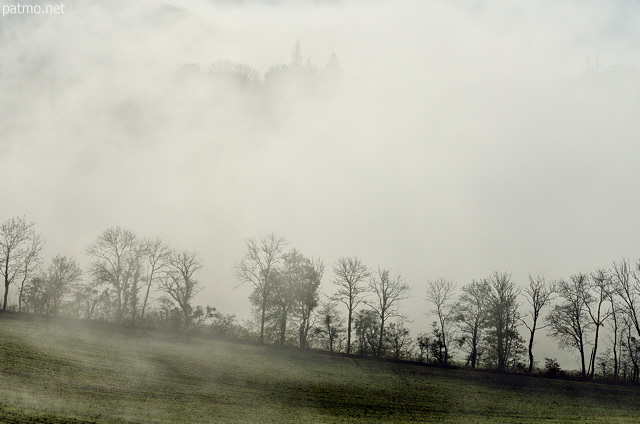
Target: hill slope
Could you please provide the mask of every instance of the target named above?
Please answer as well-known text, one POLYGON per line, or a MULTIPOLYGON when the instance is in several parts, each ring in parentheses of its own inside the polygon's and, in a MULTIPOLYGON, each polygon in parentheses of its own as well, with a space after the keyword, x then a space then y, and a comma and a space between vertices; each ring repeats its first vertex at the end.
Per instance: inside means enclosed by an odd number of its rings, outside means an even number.
POLYGON ((640 388, 550 380, 404 365, 312 354, 144 331, 83 325, 79 322, 62 324, 1 314, 0 322, 0 421, 13 423, 66 422, 122 423, 353 422, 535 423, 539 422, 622 423, 640 422, 640 388))

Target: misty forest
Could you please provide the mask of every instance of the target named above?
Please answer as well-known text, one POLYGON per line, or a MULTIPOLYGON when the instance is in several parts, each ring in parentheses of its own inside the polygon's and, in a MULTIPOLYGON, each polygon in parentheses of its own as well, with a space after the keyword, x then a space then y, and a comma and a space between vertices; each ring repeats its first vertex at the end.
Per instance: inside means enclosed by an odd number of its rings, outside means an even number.
POLYGON ((640 201, 633 193, 639 172, 640 61, 637 54, 639 6, 625 2, 446 2, 272 1, 183 0, 118 2, 70 2, 55 15, 8 7, 0 18, 0 159, 4 176, 0 191, 0 278, 3 282, 0 331, 0 421, 16 423, 269 422, 591 422, 640 422, 640 258, 638 251, 640 201))

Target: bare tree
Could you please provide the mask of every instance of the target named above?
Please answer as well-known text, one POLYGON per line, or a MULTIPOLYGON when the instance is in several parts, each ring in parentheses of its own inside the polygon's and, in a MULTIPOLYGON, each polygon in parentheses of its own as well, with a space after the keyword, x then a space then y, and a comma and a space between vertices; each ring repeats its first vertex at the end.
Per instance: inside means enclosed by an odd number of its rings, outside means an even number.
POLYGON ((619 376, 621 352, 621 348, 620 344, 621 340, 619 336, 620 332, 622 318, 623 314, 617 301, 617 297, 615 291, 612 287, 608 294, 608 299, 611 305, 611 316, 612 320, 611 329, 611 348, 613 356, 613 377, 617 380, 619 376))
POLYGON ((481 354, 480 349, 480 343, 482 339, 482 332, 485 326, 488 315, 488 303, 489 293, 491 289, 488 282, 484 280, 473 280, 471 283, 462 287, 462 293, 458 305, 458 312, 455 319, 462 334, 461 341, 461 345, 467 345, 469 352, 467 362, 474 369, 478 366, 481 354))
MULTIPOLYGON (((305 264, 306 258, 295 249, 282 255, 282 264, 272 271, 272 284, 271 293, 267 302, 268 318, 277 322, 278 332, 278 343, 284 346, 287 336, 287 326, 299 302, 299 288, 305 278, 305 264)), ((253 299, 260 306, 262 298, 258 296, 253 299)))
POLYGON ((585 293, 587 281, 587 275, 580 273, 571 276, 570 281, 561 280, 558 284, 558 296, 564 300, 563 303, 555 306, 547 318, 550 328, 549 333, 551 337, 558 339, 561 348, 574 348, 578 350, 581 358, 581 372, 583 377, 586 377, 585 349, 586 343, 586 336, 589 330, 590 324, 585 305, 585 293))
POLYGON ((451 337, 452 330, 452 326, 455 321, 457 309, 457 304, 455 301, 455 294, 456 284, 443 278, 439 278, 427 282, 426 299, 429 303, 433 304, 434 308, 429 312, 437 317, 441 341, 444 352, 444 365, 448 364, 450 356, 449 349, 449 341, 451 337))
POLYGON ((370 279, 369 284, 369 291, 374 294, 374 299, 367 303, 377 315, 380 324, 379 333, 379 337, 376 356, 380 357, 382 355, 384 331, 386 322, 391 318, 396 317, 401 317, 399 310, 399 302, 407 298, 409 294, 410 288, 404 281, 400 275, 390 276, 389 270, 384 270, 379 268, 376 276, 370 279))
POLYGON ((115 298, 115 318, 117 322, 121 322, 130 309, 131 305, 137 299, 137 290, 136 283, 140 276, 141 247, 137 236, 132 231, 117 227, 111 227, 100 234, 95 242, 87 247, 86 252, 93 260, 90 266, 90 271, 98 283, 107 285, 115 298))
POLYGON ((331 352, 334 352, 336 345, 341 333, 344 333, 343 321, 336 309, 336 302, 328 301, 321 304, 318 313, 320 324, 317 328, 316 332, 325 340, 325 348, 331 352))
POLYGON ((62 304, 63 299, 70 291, 71 286, 82 278, 82 271, 75 259, 63 255, 57 254, 52 260, 47 272, 47 286, 45 290, 46 302, 46 313, 52 315, 57 315, 62 304))
POLYGON ((531 308, 525 317, 522 317, 521 321, 529 331, 528 355, 529 359, 528 373, 532 373, 534 365, 533 347, 535 334, 537 329, 544 329, 549 325, 540 325, 539 321, 541 310, 552 301, 555 290, 553 283, 547 283, 543 277, 539 277, 534 278, 529 276, 529 286, 524 289, 525 297, 531 308), (530 317, 531 324, 523 318, 530 317))
POLYGON ((34 277, 25 285, 24 294, 24 304, 31 312, 39 314, 56 315, 60 312, 64 299, 68 296, 72 294, 72 288, 81 281, 82 274, 82 270, 75 259, 63 255, 57 254, 52 260, 46 271, 34 277))
POLYGON ((372 355, 370 356, 376 355, 378 348, 378 339, 380 332, 380 328, 379 317, 375 311, 371 309, 361 309, 354 315, 354 328, 356 336, 357 348, 358 354, 363 356, 372 355))
POLYGON ((21 281, 19 291, 18 311, 21 311, 25 292, 25 285, 28 280, 37 269, 41 262, 41 252, 44 245, 44 239, 38 234, 34 233, 24 251, 24 255, 21 276, 21 281))
MULTIPOLYGON (((282 263, 272 271, 272 283, 271 294, 267 302, 267 319, 276 330, 278 343, 284 345, 291 336, 288 331, 289 324, 295 324, 297 328, 297 336, 300 348, 306 348, 309 335, 315 316, 312 314, 319 302, 319 290, 324 267, 321 261, 314 261, 304 256, 298 250, 294 249, 282 255, 282 263)), ((255 290, 251 299, 253 303, 259 306, 262 301, 255 290)))
POLYGON ((640 342, 637 337, 634 336, 635 332, 634 325, 631 318, 627 315, 624 315, 621 324, 621 331, 619 336, 621 341, 620 346, 621 355, 620 366, 623 379, 629 381, 638 382, 640 375, 640 342))
POLYGON ((75 284, 72 289, 73 305, 72 311, 74 316, 78 318, 90 319, 94 318, 94 314, 101 303, 106 301, 109 297, 108 289, 103 289, 98 281, 94 280, 90 280, 86 281, 80 281, 75 284))
POLYGON ((390 323, 385 330, 384 339, 385 346, 389 353, 390 357, 394 359, 394 360, 407 359, 413 356, 413 347, 414 343, 409 330, 405 327, 403 319, 400 319, 396 322, 390 323))
POLYGON ((147 272, 146 279, 146 287, 145 294, 139 318, 144 319, 145 312, 151 288, 155 280, 159 277, 161 272, 168 266, 171 255, 171 250, 168 245, 158 238, 151 240, 145 240, 143 243, 143 256, 146 261, 147 272))
POLYGON ((186 251, 172 254, 169 260, 169 269, 164 278, 160 280, 160 289, 164 291, 177 305, 181 310, 184 328, 188 328, 191 322, 192 302, 194 296, 201 290, 199 282, 194 277, 195 272, 202 268, 202 261, 196 252, 186 251))
POLYGON ((602 306, 610 299, 611 283, 608 273, 605 269, 598 269, 593 273, 587 283, 584 303, 589 316, 595 328, 593 345, 589 363, 589 367, 588 372, 591 379, 594 379, 597 353, 600 329, 606 320, 610 317, 612 313, 611 309, 604 311, 602 306))
POLYGON ((322 261, 318 260, 309 260, 306 265, 306 269, 303 275, 304 278, 299 282, 297 289, 298 301, 299 301, 296 315, 299 317, 299 345, 301 349, 307 347, 309 333, 313 325, 313 312, 319 304, 319 293, 321 281, 324 271, 324 265, 322 261))
POLYGON ((495 356, 497 370, 505 370, 508 362, 514 352, 514 344, 520 336, 517 330, 519 319, 517 298, 519 293, 515 284, 508 273, 495 272, 486 280, 491 288, 488 297, 488 309, 489 313, 487 320, 489 327, 489 334, 493 340, 490 346, 495 356))
MULTIPOLYGON (((32 268, 24 263, 28 261, 34 262, 35 258, 30 256, 34 248, 38 243, 33 241, 39 237, 34 230, 35 223, 31 222, 27 222, 25 217, 16 217, 3 222, 0 226, 0 275, 2 275, 4 282, 4 294, 2 310, 7 310, 9 289, 12 284, 24 276, 25 270, 29 271, 32 268)), ((39 254, 39 248, 36 254, 39 254)))
POLYGON ((351 354, 351 337, 354 311, 362 301, 362 296, 366 289, 366 280, 370 275, 369 269, 356 257, 349 258, 343 257, 339 258, 333 269, 335 276, 333 283, 337 286, 337 290, 331 298, 336 301, 343 303, 347 308, 347 354, 351 354))
POLYGON ((286 244, 286 239, 273 233, 263 236, 258 239, 254 238, 248 239, 245 243, 246 250, 242 259, 235 264, 235 273, 240 285, 247 283, 252 285, 259 299, 260 316, 260 343, 264 343, 264 335, 266 314, 269 297, 271 293, 272 283, 272 273, 276 266, 281 261, 282 251, 286 244))
POLYGON ((41 314, 45 313, 45 307, 47 299, 47 278, 46 273, 40 273, 40 274, 33 276, 25 286, 24 288, 23 303, 24 308, 29 312, 37 314, 41 314))
POLYGON ((639 312, 640 302, 640 274, 638 270, 640 269, 640 262, 635 262, 635 267, 627 260, 623 260, 613 263, 612 280, 614 288, 624 308, 624 312, 629 318, 631 325, 635 330, 636 334, 640 339, 640 329, 639 312))

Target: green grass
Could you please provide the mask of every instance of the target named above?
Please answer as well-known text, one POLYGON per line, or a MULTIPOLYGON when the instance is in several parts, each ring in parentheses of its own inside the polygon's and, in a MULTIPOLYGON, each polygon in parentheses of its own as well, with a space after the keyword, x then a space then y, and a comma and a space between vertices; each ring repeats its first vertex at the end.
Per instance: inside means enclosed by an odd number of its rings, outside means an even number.
POLYGON ((15 423, 288 423, 306 422, 355 423, 400 422, 485 423, 640 423, 640 389, 635 386, 620 386, 564 381, 396 364, 247 345, 138 330, 92 326, 79 323, 52 323, 10 315, 0 315, 0 422, 15 423))

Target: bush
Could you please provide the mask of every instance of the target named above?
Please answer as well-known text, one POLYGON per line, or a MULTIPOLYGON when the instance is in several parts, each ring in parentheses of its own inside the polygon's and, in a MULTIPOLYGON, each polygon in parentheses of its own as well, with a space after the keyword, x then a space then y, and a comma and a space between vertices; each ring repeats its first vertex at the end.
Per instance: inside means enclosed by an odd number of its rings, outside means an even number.
POLYGON ((545 362, 544 373, 545 376, 553 378, 558 376, 562 374, 563 373, 558 362, 555 358, 545 358, 545 362))

